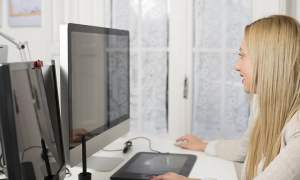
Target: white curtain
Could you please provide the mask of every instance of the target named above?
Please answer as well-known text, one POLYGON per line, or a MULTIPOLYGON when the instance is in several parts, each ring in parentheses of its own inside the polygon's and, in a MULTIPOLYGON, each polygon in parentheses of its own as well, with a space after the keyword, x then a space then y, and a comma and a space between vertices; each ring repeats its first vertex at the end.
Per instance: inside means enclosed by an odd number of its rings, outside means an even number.
POLYGON ((131 79, 130 87, 131 91, 131 112, 131 129, 136 131, 141 131, 149 133, 167 133, 167 88, 168 66, 168 38, 169 34, 168 25, 168 0, 112 0, 112 27, 122 29, 126 29, 130 31, 131 57, 130 67, 131 79))
POLYGON ((194 37, 193 60, 194 69, 193 70, 194 82, 193 93, 194 97, 193 102, 193 110, 192 133, 207 139, 224 138, 232 138, 237 137, 243 133, 247 127, 247 123, 249 114, 248 96, 244 92, 239 74, 234 69, 234 65, 238 57, 237 56, 243 34, 244 26, 251 21, 251 0, 194 0, 194 37))

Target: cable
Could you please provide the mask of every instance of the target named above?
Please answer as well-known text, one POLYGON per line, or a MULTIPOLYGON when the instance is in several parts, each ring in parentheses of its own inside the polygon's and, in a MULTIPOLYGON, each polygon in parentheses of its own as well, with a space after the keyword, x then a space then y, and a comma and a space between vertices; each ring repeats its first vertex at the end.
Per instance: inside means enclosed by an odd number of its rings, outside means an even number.
POLYGON ((4 169, 2 170, 1 168, 0 173, 0 175, 5 175, 4 169))
MULTIPOLYGON (((29 147, 24 149, 22 153, 22 160, 23 162, 25 152, 31 149, 38 148, 38 149, 42 149, 42 147, 40 146, 31 146, 29 147)), ((60 171, 61 171, 64 166, 64 165, 63 163, 57 171, 55 175, 58 175, 60 171)), ((66 174, 71 174, 69 169, 66 167, 66 172, 67 170, 66 174)), ((2 165, 1 161, 2 155, 1 153, 0 158, 0 165, 2 165)), ((0 172, 1 174, 1 170, 0 172)))
POLYGON ((1 153, 0 158, 0 168, 4 168, 4 158, 3 153, 1 153))
POLYGON ((141 137, 136 137, 129 140, 132 141, 138 139, 144 139, 148 141, 148 143, 150 151, 158 153, 162 153, 161 152, 153 149, 152 147, 152 143, 151 139, 148 139, 150 138, 139 136, 141 137))
POLYGON ((58 170, 57 169, 56 175, 59 175, 60 170, 61 171, 64 166, 64 164, 62 164, 58 170))
POLYGON ((110 152, 114 152, 123 151, 123 149, 116 149, 110 150, 102 149, 102 151, 110 152))
MULTIPOLYGON (((5 165, 4 164, 4 157, 2 152, 0 155, 0 174, 5 174, 4 170, 6 169, 5 165)), ((22 153, 22 160, 23 162, 25 152, 31 149, 35 148, 39 148, 39 149, 43 147, 40 146, 32 146, 25 148, 22 153)), ((61 166, 56 173, 56 175, 58 175, 60 171, 61 171, 64 166, 65 165, 61 165, 61 166)), ((71 175, 71 174, 70 170, 66 167, 65 172, 66 170, 66 175, 71 175)))
MULTIPOLYGON (((158 153, 162 153, 162 152, 155 150, 152 148, 152 143, 151 139, 150 139, 146 137, 138 136, 140 137, 135 137, 128 140, 127 142, 129 141, 133 141, 139 139, 143 139, 147 141, 148 142, 148 146, 150 151, 158 153)), ((119 151, 123 151, 123 149, 114 149, 110 150, 102 149, 102 151, 112 152, 119 151)))
POLYGON ((1 167, 0 172, 0 176, 1 174, 5 175, 6 167, 5 166, 4 157, 3 153, 1 153, 0 158, 0 169, 1 167))
POLYGON ((68 177, 72 176, 72 174, 69 168, 67 166, 65 170, 66 171, 66 175, 70 176, 68 177))
POLYGON ((25 148, 22 153, 22 158, 21 158, 23 162, 25 152, 31 149, 37 148, 42 149, 42 147, 40 146, 31 146, 26 148, 25 148))

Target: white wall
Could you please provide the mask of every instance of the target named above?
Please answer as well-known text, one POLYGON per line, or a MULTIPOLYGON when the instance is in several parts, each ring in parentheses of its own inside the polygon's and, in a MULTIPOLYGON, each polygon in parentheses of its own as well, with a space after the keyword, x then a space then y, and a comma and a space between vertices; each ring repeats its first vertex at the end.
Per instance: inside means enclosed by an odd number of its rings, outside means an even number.
MULTIPOLYGON (((92 25, 103 26, 108 22, 105 17, 105 13, 107 12, 107 8, 105 6, 109 7, 106 0, 42 0, 42 23, 41 27, 11 27, 8 25, 7 8, 7 0, 3 0, 2 24, 0 31, 7 34, 20 41, 28 41, 31 53, 33 60, 41 59, 42 60, 59 59, 59 24, 67 22, 86 24, 92 25)), ((20 60, 19 53, 16 49, 15 46, 6 40, 0 37, 0 44, 5 44, 9 45, 8 62, 16 61, 20 60)))
POLYGON ((259 19, 259 18, 275 14, 286 14, 286 3, 291 0, 253 0, 253 20, 259 19))
MULTIPOLYGON (((7 1, 3 1, 3 6, 2 23, 1 32, 5 33, 9 35, 17 40, 22 41, 28 41, 32 54, 33 59, 39 58, 44 59, 49 58, 48 48, 50 48, 51 40, 51 9, 51 1, 44 1, 42 5, 42 27, 37 27, 31 28, 33 27, 16 28, 12 28, 8 26, 7 7, 7 1)), ((19 54, 14 45, 2 38, 0 38, 0 43, 9 45, 9 52, 8 61, 15 61, 20 59, 19 54)))
MULTIPOLYGON (((59 24, 69 22, 87 24, 91 25, 104 26, 105 24, 109 25, 109 17, 103 16, 111 11, 109 9, 104 7, 109 7, 109 0, 42 0, 42 25, 39 27, 11 27, 8 25, 7 6, 7 0, 3 0, 3 5, 1 10, 0 8, 0 16, 2 24, 0 27, 0 31, 10 36, 19 41, 28 41, 33 60, 39 59, 48 61, 52 59, 59 61, 59 24)), ((19 53, 15 46, 0 36, 0 44, 5 44, 9 46, 8 58, 8 62, 20 61, 19 53)))
POLYGON ((300 20, 300 1, 298 0, 288 0, 286 6, 287 14, 293 17, 298 19, 299 22, 300 20))

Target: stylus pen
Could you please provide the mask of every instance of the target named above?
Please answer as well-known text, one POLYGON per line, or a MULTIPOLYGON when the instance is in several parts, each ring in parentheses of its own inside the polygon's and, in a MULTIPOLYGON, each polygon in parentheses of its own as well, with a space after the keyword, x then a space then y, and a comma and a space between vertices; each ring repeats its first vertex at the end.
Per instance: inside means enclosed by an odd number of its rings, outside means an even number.
POLYGON ((87 171, 86 156, 86 144, 85 137, 83 134, 81 141, 82 139, 82 159, 83 173, 86 173, 87 171))

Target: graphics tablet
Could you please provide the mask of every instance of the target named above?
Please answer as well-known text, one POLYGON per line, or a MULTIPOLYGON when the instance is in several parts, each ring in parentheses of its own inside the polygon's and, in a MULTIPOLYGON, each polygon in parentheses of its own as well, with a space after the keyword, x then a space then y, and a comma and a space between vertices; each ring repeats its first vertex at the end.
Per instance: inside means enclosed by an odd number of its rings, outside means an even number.
POLYGON ((197 158, 195 155, 182 154, 160 153, 140 152, 134 156, 122 167, 114 174, 111 176, 111 180, 149 180, 150 176, 160 175, 169 172, 174 172, 184 176, 188 176, 197 158))

